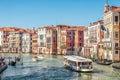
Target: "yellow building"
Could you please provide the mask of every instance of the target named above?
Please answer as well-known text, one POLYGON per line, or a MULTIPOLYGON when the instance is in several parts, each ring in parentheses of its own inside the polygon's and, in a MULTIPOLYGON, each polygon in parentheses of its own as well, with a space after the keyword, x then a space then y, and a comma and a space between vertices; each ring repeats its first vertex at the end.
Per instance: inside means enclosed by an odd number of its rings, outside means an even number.
POLYGON ((119 36, 120 32, 120 7, 112 6, 111 7, 108 5, 108 1, 105 5, 104 10, 104 28, 105 26, 104 36, 103 41, 102 39, 104 46, 104 58, 105 58, 114 62, 115 61, 120 61, 120 34, 119 36))

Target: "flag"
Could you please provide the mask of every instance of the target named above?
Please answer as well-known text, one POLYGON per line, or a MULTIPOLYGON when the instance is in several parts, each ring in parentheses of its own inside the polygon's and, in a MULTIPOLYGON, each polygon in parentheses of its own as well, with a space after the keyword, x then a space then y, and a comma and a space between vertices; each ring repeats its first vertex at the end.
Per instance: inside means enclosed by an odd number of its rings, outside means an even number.
POLYGON ((100 29, 100 37, 103 38, 104 36, 104 31, 101 31, 100 29))
POLYGON ((107 27, 107 34, 109 37, 109 29, 107 27))
POLYGON ((106 28, 102 25, 101 24, 101 29, 102 31, 106 31, 106 28))

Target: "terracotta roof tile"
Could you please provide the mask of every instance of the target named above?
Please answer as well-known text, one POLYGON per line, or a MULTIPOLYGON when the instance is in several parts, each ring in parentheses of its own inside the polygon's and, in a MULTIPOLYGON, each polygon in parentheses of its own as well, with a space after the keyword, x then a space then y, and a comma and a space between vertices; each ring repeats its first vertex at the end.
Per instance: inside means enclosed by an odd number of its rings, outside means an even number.
POLYGON ((72 27, 71 27, 68 29, 66 30, 85 30, 87 28, 83 26, 74 26, 72 27))
POLYGON ((45 28, 47 29, 56 30, 56 28, 52 26, 46 26, 45 28))
POLYGON ((120 7, 114 6, 113 7, 112 5, 111 10, 116 11, 120 11, 120 7))

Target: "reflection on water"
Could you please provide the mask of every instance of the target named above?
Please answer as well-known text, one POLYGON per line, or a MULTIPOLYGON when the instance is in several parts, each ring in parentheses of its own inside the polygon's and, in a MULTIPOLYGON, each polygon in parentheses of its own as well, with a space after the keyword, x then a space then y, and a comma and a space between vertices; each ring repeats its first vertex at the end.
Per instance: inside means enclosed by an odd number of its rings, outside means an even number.
MULTIPOLYGON (((108 66, 96 65, 94 62, 94 72, 92 73, 83 73, 73 72, 68 70, 63 67, 63 57, 61 56, 55 56, 47 55, 43 55, 44 57, 44 59, 39 62, 32 62, 32 59, 31 59, 33 55, 23 55, 23 60, 24 64, 23 65, 17 64, 17 66, 15 67, 9 66, 7 70, 6 70, 1 74, 2 80, 120 80, 120 72, 119 70, 115 70, 110 67, 112 66, 108 66)), ((11 55, 6 54, 3 56, 18 56, 14 54, 15 55, 11 54, 11 55)))

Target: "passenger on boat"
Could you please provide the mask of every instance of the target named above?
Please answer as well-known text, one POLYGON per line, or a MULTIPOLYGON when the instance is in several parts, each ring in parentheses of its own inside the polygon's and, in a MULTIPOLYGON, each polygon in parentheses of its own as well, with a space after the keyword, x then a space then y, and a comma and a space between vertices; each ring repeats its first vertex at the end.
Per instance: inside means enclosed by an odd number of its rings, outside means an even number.
POLYGON ((1 66, 5 65, 5 62, 3 62, 2 61, 1 66))
POLYGON ((92 63, 90 61, 89 65, 89 69, 92 69, 92 63))

